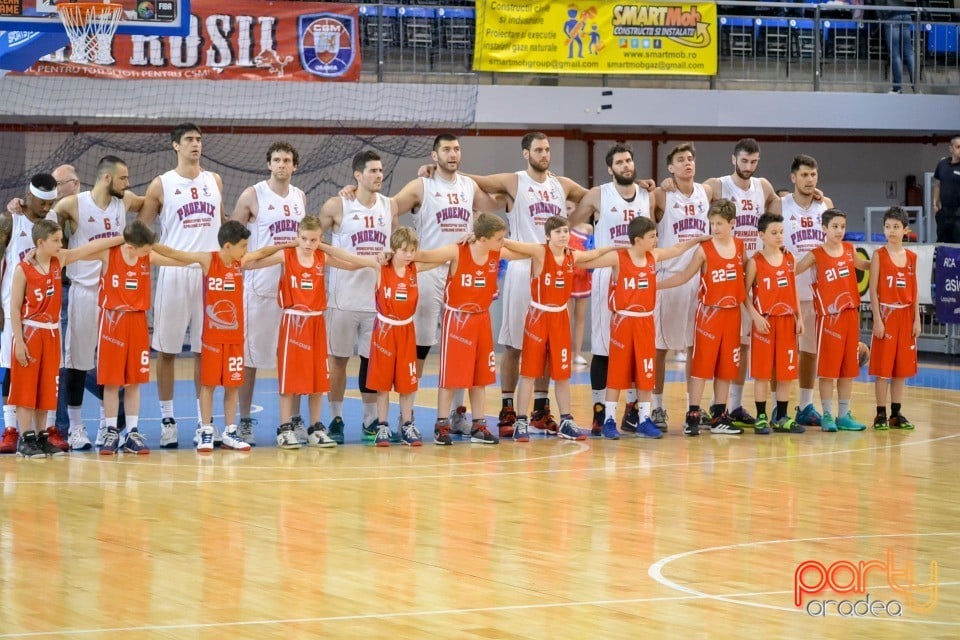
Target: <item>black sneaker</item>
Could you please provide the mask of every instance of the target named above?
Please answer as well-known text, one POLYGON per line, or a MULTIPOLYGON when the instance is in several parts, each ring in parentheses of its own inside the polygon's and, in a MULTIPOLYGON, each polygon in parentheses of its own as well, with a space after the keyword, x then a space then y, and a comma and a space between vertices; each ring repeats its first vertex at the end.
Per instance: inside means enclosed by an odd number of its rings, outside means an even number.
POLYGON ((601 403, 594 403, 593 408, 593 414, 592 425, 590 435, 595 438, 603 438, 602 429, 605 418, 605 406, 601 403))
POLYGON ((743 433, 743 429, 735 425, 727 413, 724 412, 719 415, 712 418, 710 426, 710 431, 712 434, 731 435, 739 435, 743 433))
POLYGON ((435 422, 434 443, 443 446, 451 446, 453 443, 450 434, 450 423, 448 419, 442 419, 435 422))
POLYGON ((752 416, 741 406, 729 413, 729 417, 731 421, 735 426, 743 428, 753 428, 757 420, 752 416))
POLYGON ((46 432, 41 432, 37 437, 38 446, 46 456, 62 456, 66 455, 65 452, 51 442, 46 432))
POLYGON ((331 422, 329 426, 328 433, 330 437, 337 445, 344 445, 344 422, 340 416, 336 416, 331 422))
POLYGON ((39 445, 38 438, 36 432, 30 431, 21 435, 18 445, 17 452, 17 457, 34 458, 45 458, 46 455, 39 445))
POLYGON ((471 436, 470 442, 474 443, 489 444, 499 444, 499 439, 490 432, 486 425, 485 421, 474 421, 472 425, 471 436))
POLYGON ((699 436, 700 430, 699 428, 701 419, 701 413, 695 410, 687 412, 685 420, 684 434, 688 436, 699 436))
POLYGON ((620 426, 620 430, 627 433, 636 434, 639 423, 639 412, 636 402, 628 402, 626 405, 624 414, 620 426))

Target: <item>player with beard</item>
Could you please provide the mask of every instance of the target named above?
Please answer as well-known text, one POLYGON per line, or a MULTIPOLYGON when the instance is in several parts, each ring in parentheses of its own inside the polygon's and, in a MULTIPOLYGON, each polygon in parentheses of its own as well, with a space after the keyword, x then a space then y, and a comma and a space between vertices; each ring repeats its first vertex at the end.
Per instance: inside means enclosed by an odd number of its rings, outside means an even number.
MULTIPOLYGON (((569 222, 571 227, 582 222, 592 221, 594 225, 594 247, 599 248, 608 247, 627 248, 631 244, 628 235, 628 223, 636 217, 650 217, 655 205, 654 192, 644 190, 652 187, 652 181, 646 180, 637 185, 633 151, 629 145, 617 143, 608 150, 605 159, 612 181, 590 189, 570 216, 569 222)), ((593 270, 591 292, 591 348, 592 356, 590 373, 593 404, 593 422, 591 435, 599 438, 605 417, 605 401, 609 354, 611 311, 607 302, 610 290, 612 267, 602 267, 593 270)), ((638 420, 636 388, 627 392, 627 407, 620 426, 624 431, 636 433, 638 420)))
MULTIPOLYGON (((98 341, 99 293, 101 260, 79 260, 67 266, 66 271, 71 280, 68 297, 68 315, 65 339, 65 382, 69 422, 68 441, 73 450, 84 450, 92 447, 82 420, 81 411, 86 373, 96 366, 96 349, 98 341)), ((118 157, 109 155, 101 159, 97 167, 95 184, 91 190, 64 197, 53 208, 69 229, 68 247, 74 249, 87 244, 93 240, 121 236, 125 227, 127 211, 139 211, 145 199, 128 191, 129 173, 126 163, 118 157)))

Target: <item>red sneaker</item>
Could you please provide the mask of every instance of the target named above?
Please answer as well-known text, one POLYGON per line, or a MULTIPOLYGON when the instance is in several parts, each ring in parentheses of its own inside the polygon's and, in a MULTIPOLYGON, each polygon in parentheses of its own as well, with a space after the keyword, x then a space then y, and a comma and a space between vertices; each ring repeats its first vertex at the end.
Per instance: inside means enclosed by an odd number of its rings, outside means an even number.
POLYGON ((62 451, 69 451, 70 447, 68 442, 62 438, 58 429, 54 426, 50 426, 46 430, 48 442, 62 451))
POLYGON ((556 435, 558 431, 559 426, 554 417, 550 412, 550 407, 547 403, 543 410, 534 410, 530 417, 530 426, 544 431, 549 435, 556 435))
POLYGON ((17 452, 17 448, 19 440, 19 434, 16 428, 8 427, 3 431, 2 438, 0 441, 0 453, 8 453, 12 454, 17 452))
POLYGON ((514 430, 513 426, 516 420, 516 414, 514 408, 509 406, 502 408, 499 414, 498 429, 499 427, 499 436, 502 438, 512 438, 514 430))

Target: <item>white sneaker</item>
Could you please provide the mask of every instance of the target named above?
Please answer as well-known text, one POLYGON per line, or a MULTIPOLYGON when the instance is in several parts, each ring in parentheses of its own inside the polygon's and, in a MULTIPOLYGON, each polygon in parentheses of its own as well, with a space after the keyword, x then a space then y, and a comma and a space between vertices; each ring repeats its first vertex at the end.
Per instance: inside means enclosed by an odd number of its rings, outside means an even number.
POLYGON ((307 441, 307 445, 311 447, 326 448, 332 448, 338 445, 328 434, 326 428, 321 422, 317 422, 308 429, 307 441))
POLYGON ((107 432, 108 430, 106 426, 105 421, 101 420, 99 425, 95 442, 95 446, 99 448, 103 446, 107 432))
POLYGON ((295 436, 300 444, 308 444, 308 431, 304 422, 300 416, 294 416, 291 422, 295 436))
POLYGON ((214 447, 214 435, 215 431, 213 425, 208 425, 198 429, 197 440, 197 451, 204 452, 212 451, 214 447))
MULTIPOLYGON (((213 440, 214 446, 220 446, 222 443, 222 437, 221 433, 216 426, 210 426, 213 430, 213 440)), ((203 428, 201 424, 198 423, 193 440, 194 444, 199 444, 201 436, 201 432, 203 428)))
POLYGON ((231 427, 227 427, 222 435, 222 441, 221 448, 243 451, 248 451, 251 449, 251 445, 244 441, 240 435, 235 425, 231 427))
POLYGON ((276 439, 278 448, 293 450, 299 449, 301 445, 296 436, 290 423, 286 423, 280 426, 280 430, 276 439))
POLYGON ((578 366, 585 366, 588 364, 586 359, 581 355, 577 355, 574 360, 574 364, 578 366))
POLYGON ((161 424, 161 431, 160 444, 161 448, 172 449, 178 448, 178 431, 176 421, 172 418, 163 418, 161 424))
POLYGON ((449 415, 450 425, 450 433, 454 435, 469 436, 471 429, 471 422, 466 413, 466 407, 461 406, 454 409, 449 415))
POLYGON ((238 429, 241 439, 248 444, 252 446, 256 446, 255 436, 253 432, 254 426, 259 422, 253 418, 241 418, 238 427, 238 429))
POLYGON ((88 450, 92 448, 92 446, 85 429, 82 425, 75 427, 70 427, 68 434, 68 443, 71 450, 88 450))

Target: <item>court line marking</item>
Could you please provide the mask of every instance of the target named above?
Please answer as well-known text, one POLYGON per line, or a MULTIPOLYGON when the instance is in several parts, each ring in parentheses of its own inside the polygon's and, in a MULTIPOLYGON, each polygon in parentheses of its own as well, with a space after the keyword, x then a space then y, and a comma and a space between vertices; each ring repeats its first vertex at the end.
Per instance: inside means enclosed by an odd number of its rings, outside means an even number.
MULTIPOLYGON (((960 532, 928 532, 922 533, 873 534, 860 534, 756 541, 696 549, 674 554, 661 559, 651 565, 648 570, 648 576, 660 585, 694 596, 700 596, 712 600, 791 613, 805 614, 804 609, 745 601, 735 600, 729 595, 712 595, 678 583, 664 576, 663 568, 672 562, 696 555, 727 550, 781 544, 843 540, 891 538, 935 537, 960 537, 960 532)), ((960 626, 960 621, 942 621, 906 618, 870 618, 863 619, 922 624, 931 624, 951 626, 960 626)), ((958 584, 957 582, 947 582, 938 584, 952 586, 958 584)), ((837 615, 827 615, 832 618, 844 618, 837 615)), ((783 593, 793 593, 791 589, 783 593)), ((767 595, 767 593, 758 593, 758 595, 767 595)), ((876 589, 889 588, 880 586, 876 589)))

